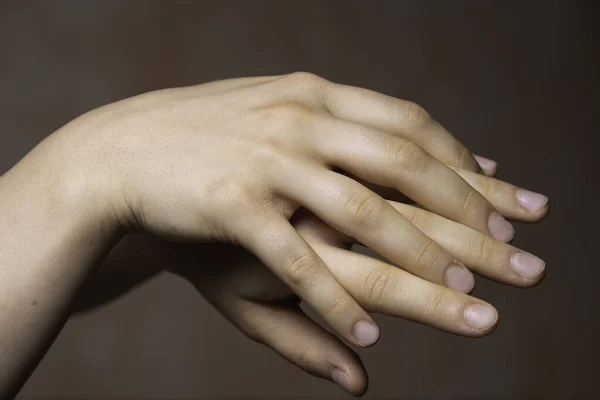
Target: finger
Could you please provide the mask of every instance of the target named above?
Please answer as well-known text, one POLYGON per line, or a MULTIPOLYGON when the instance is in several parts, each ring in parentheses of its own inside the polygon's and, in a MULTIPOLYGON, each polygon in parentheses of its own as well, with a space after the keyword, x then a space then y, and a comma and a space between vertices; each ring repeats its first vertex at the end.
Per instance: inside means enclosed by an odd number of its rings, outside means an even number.
POLYGON ((407 139, 418 144, 435 157, 442 162, 477 172, 479 168, 477 163, 467 148, 455 138, 419 106, 411 102, 384 95, 375 91, 334 83, 310 73, 300 72, 283 76, 272 83, 280 89, 273 92, 287 96, 287 100, 298 101, 314 109, 323 110, 342 120, 367 126, 407 139))
POLYGON ((467 336, 482 336, 491 332, 496 325, 498 317, 497 312, 491 305, 470 296, 427 281, 372 257, 316 243, 311 243, 320 256, 327 262, 333 274, 353 295, 361 305, 370 311, 403 318, 429 325, 445 331, 467 336))
POLYGON ((429 237, 451 252, 471 269, 481 275, 500 282, 516 286, 525 287, 531 286, 542 280, 545 269, 544 261, 533 255, 518 249, 506 243, 495 240, 477 231, 424 210, 400 203, 392 202, 393 207, 409 220, 429 237))
POLYGON ((283 171, 282 176, 288 176, 287 180, 278 182, 279 191, 310 210, 328 224, 345 234, 355 238, 393 262, 414 274, 439 284, 446 285, 456 290, 468 292, 473 289, 474 279, 472 275, 454 256, 430 239, 403 217, 386 201, 379 196, 346 176, 320 168, 302 165, 294 167, 289 171, 283 171))
POLYGON ((431 157, 428 153, 412 142, 366 127, 319 115, 322 133, 317 139, 317 149, 322 152, 321 157, 328 163, 351 173, 365 180, 387 187, 395 187, 410 198, 431 211, 486 233, 499 240, 506 241, 511 240, 515 230, 493 207, 486 199, 459 176, 455 171, 431 157))
POLYGON ((486 176, 490 176, 492 177, 496 175, 498 170, 498 166, 497 162, 487 158, 481 156, 475 155, 473 156, 486 176))
POLYGON ((369 314, 361 308, 342 286, 337 282, 327 267, 319 257, 290 224, 287 220, 277 217, 258 219, 249 224, 240 224, 240 243, 254 254, 302 299, 308 304, 342 337, 349 342, 362 347, 370 346, 376 343, 379 337, 379 329, 369 314))
POLYGON ((548 198, 544 195, 523 189, 497 179, 476 174, 464 170, 456 169, 457 173, 476 190, 488 199, 495 208, 506 217, 523 222, 535 222, 540 220, 548 213, 548 198))
POLYGON ((288 361, 314 376, 332 381, 348 392, 355 396, 360 396, 366 392, 368 381, 367 375, 358 355, 345 345, 336 337, 311 320, 297 307, 291 308, 270 304, 259 304, 243 301, 223 305, 225 315, 244 333, 252 339, 271 348, 288 361))
POLYGON ((434 119, 420 106, 412 102, 399 99, 370 90, 334 83, 324 84, 321 91, 323 100, 329 112, 336 117, 346 121, 372 127, 378 130, 393 134, 417 144, 442 163, 458 167, 475 172, 479 171, 478 164, 468 148, 459 141, 434 119))

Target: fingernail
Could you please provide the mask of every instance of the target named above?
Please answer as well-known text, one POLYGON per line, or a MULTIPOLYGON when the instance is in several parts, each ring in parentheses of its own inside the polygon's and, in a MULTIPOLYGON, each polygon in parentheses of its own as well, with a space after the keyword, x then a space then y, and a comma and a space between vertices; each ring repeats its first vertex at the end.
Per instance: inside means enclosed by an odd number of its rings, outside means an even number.
POLYGON ((520 188, 517 192, 517 198, 522 207, 532 213, 535 213, 542 209, 548 202, 548 198, 544 195, 526 190, 520 188))
POLYGON ((339 386, 343 389, 349 392, 353 391, 351 390, 348 377, 344 372, 337 368, 335 368, 332 373, 332 380, 339 386))
POLYGON ((488 328, 492 326, 496 323, 498 316, 496 311, 493 307, 486 305, 477 304, 473 304, 466 308, 465 313, 465 319, 468 325, 472 328, 476 330, 483 330, 488 328))
POLYGON ((452 289, 465 293, 469 293, 473 289, 475 282, 473 274, 463 265, 459 262, 455 262, 455 264, 447 269, 446 276, 446 286, 452 289))
POLYGON ((489 223, 489 229, 492 237, 497 240, 501 241, 506 242, 510 241, 514 235, 514 229, 512 225, 501 215, 497 213, 490 214, 489 223))
POLYGON ((533 279, 537 277, 544 271, 545 267, 545 262, 541 259, 531 254, 522 252, 516 252, 513 256, 511 260, 512 266, 516 273, 523 278, 528 279, 533 279))
POLYGON ((497 162, 487 158, 475 155, 474 156, 475 160, 476 160, 480 167, 484 170, 495 171, 498 165, 498 163, 497 162))
POLYGON ((373 324, 369 322, 365 321, 359 321, 354 328, 354 335, 357 341, 360 345, 365 347, 370 346, 377 342, 379 335, 379 329, 373 324))

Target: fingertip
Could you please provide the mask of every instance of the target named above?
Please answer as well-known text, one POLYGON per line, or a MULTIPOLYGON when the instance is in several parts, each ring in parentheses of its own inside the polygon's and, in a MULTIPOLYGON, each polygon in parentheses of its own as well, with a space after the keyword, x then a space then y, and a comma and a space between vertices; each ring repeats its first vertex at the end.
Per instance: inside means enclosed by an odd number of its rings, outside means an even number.
POLYGON ((539 215, 544 214, 547 209, 548 201, 549 201, 548 197, 542 194, 523 189, 518 189, 516 195, 518 201, 521 206, 530 213, 539 215))
POLYGON ((355 397, 360 397, 364 395, 368 388, 368 377, 363 368, 350 369, 345 371, 344 368, 334 366, 331 375, 332 381, 345 391, 355 397))
POLYGON ((511 241, 514 237, 515 231, 513 225, 508 222, 502 215, 497 212, 493 212, 489 217, 488 222, 488 228, 491 236, 495 239, 499 241, 507 243, 511 241))
POLYGON ((492 306, 488 304, 476 303, 466 307, 464 311, 464 318, 466 323, 472 331, 474 336, 484 336, 492 332, 497 326, 499 317, 496 309, 492 306))
POLYGON ((364 347, 368 347, 372 346, 378 342, 380 335, 379 329, 375 323, 370 322, 362 320, 356 323, 353 330, 353 335, 356 341, 360 346, 364 347))
POLYGON ((453 265, 448 268, 446 272, 446 286, 454 290, 465 293, 469 293, 473 291, 475 284, 475 280, 473 274, 460 262, 456 260, 453 265))
POLYGON ((516 251, 511 258, 511 265, 513 269, 525 282, 524 282, 528 287, 530 283, 534 284, 540 281, 546 269, 546 264, 542 259, 532 254, 522 251, 516 251))
POLYGON ((474 155, 474 157, 477 162, 477 163, 486 176, 492 177, 496 175, 498 170, 498 164, 496 161, 483 157, 476 155, 474 155))

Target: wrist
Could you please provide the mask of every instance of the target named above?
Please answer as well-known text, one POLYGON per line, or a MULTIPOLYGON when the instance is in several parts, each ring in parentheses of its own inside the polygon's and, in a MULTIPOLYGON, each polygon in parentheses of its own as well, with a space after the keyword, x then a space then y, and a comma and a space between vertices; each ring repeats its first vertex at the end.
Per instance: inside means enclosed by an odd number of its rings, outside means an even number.
POLYGON ((104 184, 99 174, 99 168, 83 160, 92 158, 86 156, 86 148, 77 148, 77 142, 71 136, 59 131, 47 138, 37 146, 16 165, 2 177, 2 189, 17 190, 19 195, 14 198, 20 203, 13 205, 34 218, 54 226, 58 231, 61 227, 66 231, 77 230, 93 236, 110 238, 121 237, 122 232, 108 200, 109 196, 103 188, 104 184))

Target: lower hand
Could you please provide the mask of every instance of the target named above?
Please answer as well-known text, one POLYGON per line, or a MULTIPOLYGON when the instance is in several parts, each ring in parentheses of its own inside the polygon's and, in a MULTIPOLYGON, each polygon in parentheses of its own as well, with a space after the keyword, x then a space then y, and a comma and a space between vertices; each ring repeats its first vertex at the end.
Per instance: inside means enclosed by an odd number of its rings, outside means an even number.
MULTIPOLYGON (((292 290, 262 265, 260 261, 241 248, 226 244, 196 245, 178 245, 159 242, 147 247, 153 250, 165 250, 147 258, 151 261, 167 256, 154 266, 156 270, 170 264, 173 272, 186 278, 224 315, 250 338, 266 345, 296 365, 314 375, 334 381, 352 394, 362 394, 366 389, 366 372, 358 357, 348 346, 304 315, 292 290)), ((490 334, 497 322, 497 312, 491 305, 466 294, 436 285, 380 260, 348 251, 354 240, 322 223, 312 214, 303 211, 292 221, 300 234, 327 264, 336 280, 368 311, 412 320, 456 334, 475 337, 490 334)), ((410 205, 390 201, 392 206, 426 235, 448 250, 476 273, 509 285, 527 287, 540 282, 544 272, 543 261, 506 243, 495 240, 473 229, 410 205)), ((465 178, 511 219, 534 222, 543 217, 532 218, 519 202, 520 189, 493 179, 461 171, 465 178)), ((111 283, 121 283, 123 275, 134 278, 129 281, 135 283, 135 274, 124 274, 124 268, 132 266, 128 264, 117 268, 104 267, 100 276, 115 273, 111 283)), ((96 289, 105 296, 109 279, 95 280, 83 293, 96 289)), ((145 266, 140 272, 142 279, 149 269, 145 266)))

